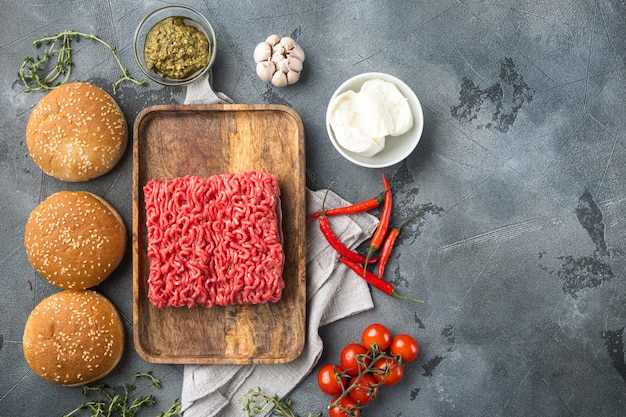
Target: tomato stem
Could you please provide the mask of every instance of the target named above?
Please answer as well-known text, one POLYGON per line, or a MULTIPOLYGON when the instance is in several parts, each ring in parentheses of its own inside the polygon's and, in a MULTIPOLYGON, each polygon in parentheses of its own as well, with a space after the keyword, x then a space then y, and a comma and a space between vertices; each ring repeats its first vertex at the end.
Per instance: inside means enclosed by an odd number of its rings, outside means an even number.
MULTIPOLYGON (((396 359, 395 357, 377 349, 373 349, 369 348, 367 354, 362 354, 356 355, 356 358, 359 363, 365 366, 358 374, 358 375, 352 378, 348 386, 344 388, 341 394, 334 401, 329 404, 329 408, 338 407, 346 412, 349 410, 344 410, 339 404, 342 399, 349 395, 350 391, 356 387, 365 374, 373 374, 374 366, 377 361, 381 359, 396 359), (366 365, 363 358, 370 357, 371 354, 372 360, 366 365)), ((340 372, 336 372, 334 377, 339 378, 346 375, 345 371, 340 372)), ((375 384, 370 387, 373 391, 374 388, 382 386, 382 381, 375 384)), ((367 404, 361 404, 360 407, 361 407, 367 404)))

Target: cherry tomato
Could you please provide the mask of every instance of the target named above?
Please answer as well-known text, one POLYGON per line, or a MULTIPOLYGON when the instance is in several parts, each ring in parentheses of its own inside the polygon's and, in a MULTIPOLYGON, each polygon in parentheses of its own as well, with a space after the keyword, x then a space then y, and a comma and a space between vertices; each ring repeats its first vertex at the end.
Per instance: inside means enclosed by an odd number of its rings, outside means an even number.
POLYGON ((357 375, 367 367, 371 361, 371 357, 367 355, 368 349, 362 345, 357 343, 350 343, 344 347, 341 353, 340 358, 341 367, 350 375, 354 376, 357 375))
POLYGON ((368 404, 376 398, 378 394, 379 386, 377 382, 373 376, 369 374, 363 374, 359 380, 355 382, 355 385, 349 390, 349 395, 357 404, 362 405, 368 404))
POLYGON ((397 360, 388 358, 381 358, 374 364, 372 373, 377 382, 385 386, 389 386, 397 384, 403 378, 404 368, 397 360))
POLYGON ((389 348, 392 338, 390 331, 382 324, 375 323, 370 325, 363 331, 362 336, 362 343, 365 347, 371 349, 372 344, 376 344, 380 352, 381 351, 385 351, 389 348))
POLYGON ((416 341, 410 335, 404 334, 400 334, 393 337, 390 348, 390 352, 394 355, 398 355, 402 358, 402 362, 405 363, 411 362, 417 358, 419 351, 419 347, 416 341))
MULTIPOLYGON (((349 395, 347 395, 340 400, 337 405, 333 406, 329 406, 329 417, 360 417, 360 409, 358 405, 355 401, 351 399, 349 395)), ((331 402, 331 404, 335 403, 340 396, 336 396, 331 402)))
POLYGON ((340 366, 333 364, 326 364, 318 371, 318 385, 321 391, 329 395, 337 395, 342 393, 348 382, 348 377, 340 374, 344 371, 340 366))

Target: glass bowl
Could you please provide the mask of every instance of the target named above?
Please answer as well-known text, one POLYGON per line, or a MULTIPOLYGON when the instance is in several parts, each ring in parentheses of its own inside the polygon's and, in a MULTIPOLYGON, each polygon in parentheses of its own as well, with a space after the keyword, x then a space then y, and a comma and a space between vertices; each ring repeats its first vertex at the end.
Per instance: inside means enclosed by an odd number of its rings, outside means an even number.
POLYGON ((358 92, 367 80, 378 79, 393 83, 407 100, 413 114, 413 125, 410 130, 399 136, 387 138, 384 149, 373 156, 364 156, 350 151, 342 147, 337 140, 330 123, 330 104, 327 109, 326 120, 327 133, 336 150, 346 159, 360 166, 371 168, 384 168, 399 163, 411 154, 419 142, 423 131, 424 121, 421 104, 414 92, 403 81, 389 74, 377 72, 358 74, 340 85, 331 97, 330 103, 339 95, 349 90, 358 92))
POLYGON ((177 86, 185 85, 193 82, 203 76, 211 67, 215 61, 217 46, 215 33, 211 24, 204 16, 194 9, 185 5, 166 5, 157 8, 148 13, 140 22, 135 32, 133 44, 135 57, 140 68, 144 74, 152 80, 162 85, 177 86), (169 17, 183 17, 185 24, 193 26, 205 34, 209 42, 209 60, 206 66, 189 77, 180 79, 167 77, 151 70, 147 66, 144 54, 144 47, 147 34, 156 24, 169 17))

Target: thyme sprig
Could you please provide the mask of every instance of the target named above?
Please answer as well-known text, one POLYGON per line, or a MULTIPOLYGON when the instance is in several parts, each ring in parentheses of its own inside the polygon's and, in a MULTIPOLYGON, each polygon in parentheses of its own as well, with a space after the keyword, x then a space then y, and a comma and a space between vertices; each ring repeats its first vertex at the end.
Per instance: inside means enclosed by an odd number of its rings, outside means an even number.
MULTIPOLYGON (((264 393, 260 387, 256 389, 250 389, 240 400, 243 405, 243 409, 247 414, 248 417, 256 416, 261 414, 270 416, 293 417, 300 417, 291 409, 292 399, 290 398, 283 400, 277 395, 272 396, 264 393), (270 414, 265 413, 270 412, 270 414)), ((319 417, 323 414, 319 413, 315 414, 309 413, 307 417, 319 417)))
POLYGON ((18 78, 26 88, 26 92, 51 90, 65 83, 69 80, 74 63, 72 59, 72 41, 78 42, 82 38, 95 41, 106 47, 112 54, 121 72, 119 79, 113 85, 113 93, 115 94, 120 84, 124 82, 130 82, 136 85, 145 85, 146 81, 142 79, 140 80, 131 77, 129 71, 123 66, 115 48, 96 35, 84 33, 73 30, 66 30, 53 36, 45 35, 41 38, 34 41, 33 46, 38 49, 46 45, 42 56, 27 56, 23 62, 18 73, 18 78))
MULTIPOLYGON (((86 401, 62 417, 70 417, 77 416, 81 410, 89 410, 89 417, 112 417, 116 416, 125 417, 135 417, 143 407, 151 405, 156 402, 153 395, 138 396, 133 398, 131 394, 135 389, 135 385, 125 384, 122 393, 117 393, 105 384, 100 384, 96 385, 87 385, 83 387, 83 396, 89 396, 98 395, 102 398, 96 400, 86 401)), ((176 399, 167 411, 161 413, 158 417, 173 417, 179 415, 181 408, 180 400, 176 399)), ((135 379, 143 377, 149 379, 153 386, 157 388, 161 388, 160 381, 153 376, 151 372, 140 372, 133 375, 135 379)))

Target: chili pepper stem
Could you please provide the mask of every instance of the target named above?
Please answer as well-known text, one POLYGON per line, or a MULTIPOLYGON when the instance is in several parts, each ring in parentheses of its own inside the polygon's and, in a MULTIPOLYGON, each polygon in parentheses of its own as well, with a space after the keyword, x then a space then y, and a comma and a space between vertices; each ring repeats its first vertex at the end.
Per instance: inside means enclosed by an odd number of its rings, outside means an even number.
POLYGON ((378 248, 375 247, 370 245, 368 248, 368 249, 365 259, 366 257, 366 261, 364 262, 363 275, 364 276, 366 275, 367 271, 367 264, 368 266, 370 262, 369 262, 372 257, 377 250, 378 248))
MULTIPOLYGON (((419 303, 423 303, 424 301, 404 296, 399 294, 395 289, 392 284, 387 281, 382 279, 373 273, 366 269, 366 274, 362 275, 362 278, 371 285, 383 292, 387 295, 396 298, 408 300, 419 303)), ((338 260, 346 265, 356 273, 360 276, 361 266, 355 262, 345 258, 341 257, 338 260)))
POLYGON ((331 181, 325 192, 322 202, 320 217, 324 217, 326 216, 325 207, 325 203, 328 193, 334 182, 335 181, 331 181))
POLYGON ((396 291, 394 289, 390 295, 393 297, 406 300, 412 301, 418 303, 424 303, 424 301, 422 300, 417 299, 401 295, 396 291))
POLYGON ((399 225, 394 229, 397 229, 399 233, 400 232, 402 228, 420 214, 432 206, 432 204, 431 203, 427 203, 421 207, 408 217, 399 225))
POLYGON ((378 265, 378 276, 382 278, 387 262, 388 261, 396 241, 402 229, 405 225, 416 217, 425 210, 431 206, 430 202, 416 211, 399 225, 391 230, 386 237, 381 250, 380 261, 378 265))

